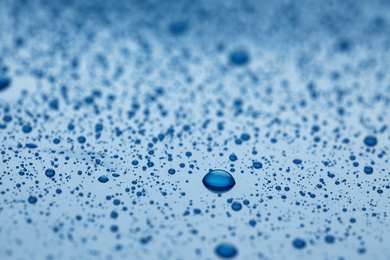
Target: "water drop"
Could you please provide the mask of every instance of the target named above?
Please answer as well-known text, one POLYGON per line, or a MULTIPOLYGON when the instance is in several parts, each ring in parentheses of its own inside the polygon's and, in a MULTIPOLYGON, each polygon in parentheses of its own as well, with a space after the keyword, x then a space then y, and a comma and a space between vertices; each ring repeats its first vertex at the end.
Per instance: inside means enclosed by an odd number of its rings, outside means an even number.
POLYGON ((174 36, 179 36, 184 35, 187 31, 189 27, 189 26, 188 22, 184 21, 175 21, 177 22, 172 22, 169 26, 169 32, 174 36))
POLYGON ((302 163, 302 160, 298 159, 294 159, 293 162, 294 164, 298 164, 297 165, 302 163))
POLYGON ((82 144, 86 142, 86 138, 83 136, 79 136, 77 139, 80 144, 82 144))
POLYGON ((31 196, 28 198, 28 202, 31 204, 35 204, 37 201, 37 197, 33 196, 31 196))
POLYGON ((225 243, 221 243, 215 248, 215 252, 219 257, 229 259, 227 258, 232 258, 236 256, 238 252, 238 250, 233 245, 225 243))
POLYGON ((262 163, 258 162, 253 162, 253 166, 255 169, 259 169, 262 168, 262 163))
POLYGON ((367 174, 372 174, 373 172, 373 168, 370 166, 365 166, 364 168, 364 172, 367 174))
POLYGON ((229 190, 235 185, 235 181, 232 175, 227 172, 223 170, 213 170, 204 176, 203 180, 202 180, 204 185, 210 190, 214 192, 225 192, 229 190))
POLYGON ((55 173, 54 169, 50 169, 52 168, 48 169, 45 171, 45 175, 50 178, 54 177, 55 173))
POLYGON ((241 139, 244 141, 248 141, 250 139, 250 135, 246 133, 244 133, 241 135, 241 139))
POLYGON ((325 236, 325 239, 324 239, 326 243, 333 244, 335 240, 334 236, 330 235, 325 236))
POLYGON ((10 86, 11 82, 12 81, 8 78, 2 77, 0 75, 0 91, 2 91, 6 89, 10 86))
POLYGON ((365 136, 364 143, 365 145, 369 147, 372 147, 376 145, 377 143, 377 138, 373 136, 367 136, 366 138, 365 136))
POLYGON ((297 239, 294 239, 292 243, 295 248, 298 249, 302 249, 306 247, 306 241, 300 238, 295 238, 297 239))
POLYGON ((229 157, 229 160, 234 162, 235 161, 237 160, 237 156, 235 154, 231 154, 229 157))
POLYGON ((36 144, 32 143, 27 143, 26 146, 27 148, 34 149, 38 147, 36 144))
POLYGON ((98 180, 99 182, 104 183, 108 182, 109 179, 107 179, 109 178, 103 175, 99 177, 98 180))
POLYGON ((243 50, 236 50, 231 53, 230 53, 229 57, 230 63, 237 66, 241 66, 246 65, 249 61, 249 56, 247 52, 243 50))
POLYGON ((30 133, 32 131, 32 127, 30 125, 26 125, 22 127, 22 131, 25 133, 30 133))
POLYGON ((232 203, 232 206, 231 206, 234 211, 238 211, 242 209, 242 204, 239 202, 236 201, 232 203))

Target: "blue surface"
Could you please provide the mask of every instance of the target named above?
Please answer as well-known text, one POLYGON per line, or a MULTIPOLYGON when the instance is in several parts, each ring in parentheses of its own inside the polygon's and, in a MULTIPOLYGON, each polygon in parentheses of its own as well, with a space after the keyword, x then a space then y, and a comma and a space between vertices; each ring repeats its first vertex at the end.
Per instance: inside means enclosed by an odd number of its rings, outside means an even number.
POLYGON ((389 205, 390 103, 390 2, 381 0, 282 1, 234 0, 170 1, 141 0, 127 1, 105 1, 1 0, 0 6, 0 259, 105 259, 301 259, 390 259, 389 205))

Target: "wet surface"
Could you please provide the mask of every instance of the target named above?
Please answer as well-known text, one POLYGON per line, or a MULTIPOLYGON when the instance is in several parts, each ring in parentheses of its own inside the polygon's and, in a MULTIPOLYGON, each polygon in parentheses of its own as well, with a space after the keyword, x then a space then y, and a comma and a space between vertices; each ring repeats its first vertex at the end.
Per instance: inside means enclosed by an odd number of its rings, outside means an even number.
POLYGON ((386 259, 390 258, 388 212, 389 205, 390 93, 390 4, 386 1, 331 1, 321 5, 310 1, 278 1, 272 3, 253 1, 18 1, 0 1, 0 107, 1 168, 0 179, 0 259, 386 259))

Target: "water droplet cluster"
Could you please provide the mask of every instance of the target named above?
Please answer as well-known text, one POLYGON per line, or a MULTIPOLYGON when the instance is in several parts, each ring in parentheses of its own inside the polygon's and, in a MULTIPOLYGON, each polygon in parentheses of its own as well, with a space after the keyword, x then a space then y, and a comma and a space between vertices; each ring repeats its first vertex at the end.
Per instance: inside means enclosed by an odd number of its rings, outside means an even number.
POLYGON ((326 5, 309 1, 290 1, 263 3, 254 0, 244 1, 40 1, 0 0, 0 147, 1 159, 0 184, 0 259, 390 259, 389 249, 390 137, 390 44, 390 5, 384 1, 331 1, 326 5))

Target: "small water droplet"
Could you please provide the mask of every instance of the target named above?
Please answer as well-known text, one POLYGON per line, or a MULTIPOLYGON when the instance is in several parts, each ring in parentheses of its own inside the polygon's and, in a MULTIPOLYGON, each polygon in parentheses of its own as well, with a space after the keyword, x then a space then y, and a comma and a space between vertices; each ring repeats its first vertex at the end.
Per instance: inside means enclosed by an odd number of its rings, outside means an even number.
POLYGON ((248 53, 244 50, 236 50, 231 53, 230 53, 229 57, 230 63, 236 66, 242 66, 246 65, 249 61, 249 57, 248 53))
POLYGON ((109 178, 103 175, 99 177, 98 180, 99 182, 104 183, 108 182, 109 179, 107 179, 109 178))
POLYGON ((242 209, 242 204, 239 202, 236 201, 232 203, 232 206, 231 206, 234 211, 238 211, 242 209))
POLYGON ((55 170, 50 168, 51 169, 47 169, 45 172, 45 175, 50 178, 54 177, 55 173, 55 170))
POLYGON ((298 249, 302 249, 306 247, 306 241, 300 238, 295 238, 297 239, 294 239, 292 243, 295 248, 298 249))
POLYGON ((235 154, 231 154, 229 157, 229 160, 233 162, 237 160, 237 156, 235 154))
POLYGON ((30 125, 26 125, 22 127, 22 131, 25 133, 30 133, 32 131, 32 127, 30 125))
POLYGON ((26 146, 27 148, 34 149, 38 147, 36 144, 32 143, 27 143, 26 146))
POLYGON ((86 142, 86 138, 83 136, 79 136, 77 139, 80 144, 82 144, 86 142))
POLYGON ((189 26, 188 22, 184 21, 176 21, 178 22, 174 22, 169 25, 169 32, 174 36, 179 36, 184 35, 187 31, 189 27, 189 26))
POLYGON ((334 236, 330 235, 325 236, 325 239, 324 239, 326 243, 333 244, 335 240, 334 236))
POLYGON ((0 91, 2 91, 6 89, 10 86, 11 82, 12 81, 8 78, 2 77, 0 75, 0 91))
POLYGON ((367 136, 366 138, 365 136, 364 143, 365 145, 369 147, 372 147, 376 145, 377 143, 377 138, 373 136, 367 136))
POLYGON ((367 174, 372 174, 373 172, 373 168, 370 166, 365 166, 364 168, 364 172, 367 174))
POLYGON ((253 166, 255 169, 259 169, 262 168, 262 163, 260 162, 253 162, 253 166))
POLYGON ((297 165, 302 163, 302 160, 298 159, 294 159, 293 162, 293 163, 297 165))
POLYGON ((219 257, 224 258, 232 258, 236 256, 238 252, 238 251, 235 246, 232 245, 227 243, 221 243, 215 248, 215 252, 219 257))
POLYGON ((35 204, 37 201, 37 197, 33 196, 31 196, 28 198, 28 202, 31 204, 35 204))

